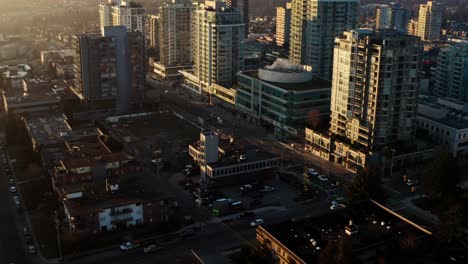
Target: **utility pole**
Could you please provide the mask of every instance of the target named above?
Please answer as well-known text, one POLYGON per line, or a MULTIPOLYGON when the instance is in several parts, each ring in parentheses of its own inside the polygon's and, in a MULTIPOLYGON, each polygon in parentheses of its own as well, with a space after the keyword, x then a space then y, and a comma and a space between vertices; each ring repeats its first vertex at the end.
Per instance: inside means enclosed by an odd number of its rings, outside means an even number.
POLYGON ((59 252, 59 262, 60 264, 64 263, 63 255, 62 254, 61 242, 61 238, 60 221, 59 220, 57 211, 54 211, 55 219, 55 224, 57 236, 57 240, 59 252))

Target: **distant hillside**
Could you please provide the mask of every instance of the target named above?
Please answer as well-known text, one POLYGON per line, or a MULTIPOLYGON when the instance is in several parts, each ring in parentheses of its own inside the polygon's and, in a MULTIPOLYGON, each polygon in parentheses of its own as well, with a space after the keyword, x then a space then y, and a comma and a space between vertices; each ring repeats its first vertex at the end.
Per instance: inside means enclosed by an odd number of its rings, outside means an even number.
MULTIPOLYGON (((274 16, 276 13, 276 6, 284 6, 287 0, 249 0, 250 8, 250 12, 249 12, 251 16, 274 16)), ((143 4, 149 11, 153 13, 157 12, 157 8, 163 3, 169 0, 136 0, 143 4)))

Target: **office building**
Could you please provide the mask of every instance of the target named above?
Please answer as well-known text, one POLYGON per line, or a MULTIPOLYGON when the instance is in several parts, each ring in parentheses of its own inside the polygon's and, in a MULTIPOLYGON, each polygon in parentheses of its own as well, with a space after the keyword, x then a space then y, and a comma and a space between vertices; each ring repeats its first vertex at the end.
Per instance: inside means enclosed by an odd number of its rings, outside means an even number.
POLYGON ((191 53, 191 44, 189 40, 191 33, 191 14, 194 9, 194 5, 188 0, 174 0, 171 2, 165 3, 159 10, 159 51, 160 57, 159 61, 154 64, 154 72, 162 79, 167 79, 180 78, 182 75, 177 71, 189 68, 188 66, 192 64, 191 53))
POLYGON ((447 147, 452 156, 468 156, 468 103, 451 98, 438 98, 430 96, 425 96, 421 95, 418 102, 418 110, 416 122, 416 126, 419 131, 423 132, 421 136, 426 138, 435 143, 447 147))
POLYGON ((312 150, 315 154, 338 163, 353 171, 364 166, 368 150, 376 151, 395 142, 408 142, 414 138, 421 59, 421 49, 419 38, 403 34, 393 30, 374 31, 365 29, 347 31, 335 41, 331 104, 331 120, 328 134, 306 129, 306 140, 310 142, 312 150))
POLYGON ((269 153, 259 150, 254 146, 246 144, 240 140, 235 140, 216 133, 212 131, 209 130, 200 132, 200 139, 193 144, 189 145, 189 154, 200 167, 200 172, 203 183, 210 184, 217 186, 221 185, 245 183, 270 178, 279 165, 279 161, 278 157, 269 153))
POLYGON ((402 8, 400 4, 396 3, 392 3, 389 5, 381 5, 377 7, 376 14, 376 29, 394 29, 398 31, 403 33, 407 32, 408 25, 410 16, 409 10, 402 8))
POLYGON ((355 30, 345 32, 344 37, 337 38, 335 45, 334 73, 332 84, 331 117, 331 125, 330 129, 332 133, 345 136, 353 142, 357 142, 364 146, 371 148, 388 144, 397 141, 407 141, 413 138, 419 80, 419 70, 421 58, 420 46, 417 38, 392 31, 378 31, 355 30))
POLYGON ((277 7, 276 10, 276 42, 278 46, 283 47, 289 47, 290 32, 291 22, 291 15, 292 3, 288 2, 285 7, 277 7))
POLYGON ((393 3, 392 6, 392 28, 400 32, 405 33, 407 32, 409 22, 410 18, 410 11, 404 8, 398 3, 393 3))
POLYGON ((243 18, 243 22, 245 25, 245 30, 244 32, 246 39, 249 33, 249 25, 250 21, 249 14, 249 0, 225 0, 228 6, 234 7, 238 9, 240 11, 243 18))
POLYGON ((339 35, 344 31, 355 27, 357 14, 358 0, 297 0, 292 2, 291 32, 290 45, 290 59, 291 63, 299 65, 310 65, 314 75, 325 79, 330 80, 332 75, 333 49, 334 38, 339 35))
POLYGON ((244 63, 243 53, 244 35, 244 25, 241 14, 237 9, 227 6, 225 2, 217 1, 206 1, 198 6, 193 13, 192 22, 192 38, 191 42, 192 46, 193 71, 184 71, 180 72, 184 75, 184 86, 192 90, 197 93, 204 93, 211 94, 211 85, 216 84, 226 87, 231 87, 235 80, 235 76, 238 71, 243 69, 244 63))
POLYGON ((144 36, 139 32, 128 32, 124 26, 103 27, 103 34, 97 33, 86 33, 74 36, 74 47, 77 55, 74 61, 75 83, 73 90, 81 99, 89 102, 110 100, 116 102, 116 107, 118 112, 124 112, 128 111, 131 103, 139 103, 144 95, 145 69, 145 61, 144 36))
POLYGON ((145 18, 145 10, 142 5, 138 3, 133 1, 123 0, 109 0, 108 3, 102 3, 99 5, 100 25, 101 29, 106 26, 124 26, 130 31, 135 31, 144 32, 145 18))
POLYGON ((468 41, 458 41, 446 47, 441 49, 437 57, 437 65, 430 70, 432 74, 431 79, 433 86, 433 93, 439 97, 449 97, 463 101, 468 102, 468 41))
POLYGON ((440 40, 440 36, 442 19, 443 7, 438 3, 433 1, 429 1, 425 4, 421 4, 420 6, 418 18, 417 36, 421 37, 422 40, 427 41, 440 40))
POLYGON ((381 5, 377 7, 376 12, 376 28, 379 29, 388 29, 392 27, 392 8, 388 5, 381 5))
POLYGON ((309 118, 312 116, 317 119, 317 123, 321 119, 326 119, 329 115, 331 86, 331 82, 318 78, 313 78, 310 66, 300 66, 292 65, 281 59, 272 65, 258 70, 250 71, 241 71, 238 75, 238 85, 236 89, 236 108, 250 116, 255 120, 265 122, 273 126, 276 136, 297 136, 303 129, 309 118))

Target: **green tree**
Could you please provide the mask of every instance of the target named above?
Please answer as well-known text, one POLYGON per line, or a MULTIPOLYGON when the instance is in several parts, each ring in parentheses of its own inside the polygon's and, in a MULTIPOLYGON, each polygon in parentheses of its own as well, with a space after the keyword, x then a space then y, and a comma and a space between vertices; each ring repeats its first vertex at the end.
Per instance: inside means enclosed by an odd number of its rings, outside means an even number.
POLYGON ((431 163, 427 167, 425 175, 423 179, 423 187, 424 191, 432 200, 437 199, 441 197, 447 198, 448 197, 453 197, 457 192, 457 188, 456 186, 459 180, 460 174, 460 170, 455 159, 452 156, 446 149, 437 150, 438 154, 431 163))
POLYGON ((335 244, 333 241, 328 241, 327 245, 324 247, 319 256, 318 263, 321 264, 335 264, 336 245, 335 244))
POLYGON ((452 241, 461 237, 463 233, 462 231, 463 227, 463 207, 459 204, 452 204, 454 205, 449 205, 447 209, 437 214, 439 221, 437 228, 436 235, 441 242, 448 243, 452 241))
POLYGON ((373 199, 381 202, 384 198, 381 181, 381 172, 378 167, 373 165, 369 165, 362 169, 358 170, 358 172, 353 179, 353 181, 350 187, 349 195, 352 202, 356 202, 365 200, 369 199, 373 199))
POLYGON ((352 262, 352 246, 351 241, 349 241, 348 237, 341 237, 341 239, 337 241, 336 248, 337 248, 336 257, 336 263, 339 264, 348 264, 352 262))

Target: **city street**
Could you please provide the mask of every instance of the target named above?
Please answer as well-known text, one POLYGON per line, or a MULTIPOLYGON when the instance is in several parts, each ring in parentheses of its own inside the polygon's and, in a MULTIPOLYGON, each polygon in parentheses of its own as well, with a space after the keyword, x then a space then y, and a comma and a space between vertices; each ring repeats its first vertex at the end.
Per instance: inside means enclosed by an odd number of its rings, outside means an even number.
MULTIPOLYGON (((11 263, 19 264, 40 263, 38 258, 27 253, 26 244, 23 237, 23 229, 24 217, 22 213, 15 208, 9 186, 9 179, 6 173, 6 168, 1 159, 0 162, 0 206, 2 209, 0 213, 0 218, 2 222, 0 226, 0 263, 10 264, 11 263)), ((4 143, 1 141, 0 145, 4 143)))

